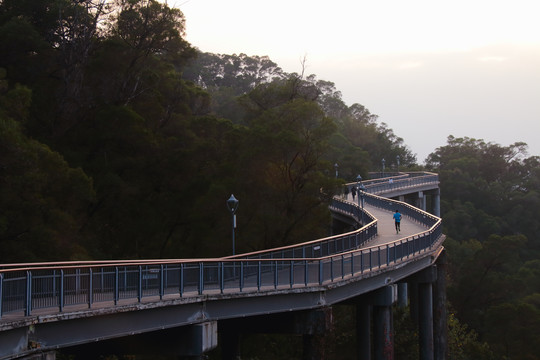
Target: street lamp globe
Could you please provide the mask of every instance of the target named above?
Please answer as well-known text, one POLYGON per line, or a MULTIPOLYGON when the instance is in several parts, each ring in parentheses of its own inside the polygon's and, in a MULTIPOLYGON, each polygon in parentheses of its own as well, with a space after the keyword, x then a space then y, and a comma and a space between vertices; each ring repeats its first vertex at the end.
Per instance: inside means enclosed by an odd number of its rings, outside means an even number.
POLYGON ((235 255, 235 238, 236 218, 236 213, 239 203, 239 201, 235 198, 233 194, 232 193, 230 197, 227 201, 227 206, 231 213, 232 217, 232 255, 235 255))
POLYGON ((233 194, 232 193, 230 197, 227 201, 227 205, 230 211, 233 215, 235 214, 239 204, 239 201, 235 198, 233 194))

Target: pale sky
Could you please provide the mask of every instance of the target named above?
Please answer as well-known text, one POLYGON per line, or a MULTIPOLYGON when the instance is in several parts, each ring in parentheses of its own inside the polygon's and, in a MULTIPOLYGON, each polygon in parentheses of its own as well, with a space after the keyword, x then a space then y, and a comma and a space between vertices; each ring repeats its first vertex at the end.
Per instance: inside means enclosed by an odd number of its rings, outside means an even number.
POLYGON ((529 144, 529 155, 540 155, 540 0, 455 0, 450 2, 433 0, 334 0, 330 1, 278 0, 263 2, 255 0, 168 0, 168 5, 179 7, 186 17, 186 39, 201 51, 226 54, 266 55, 286 72, 301 72, 301 58, 307 58, 306 75, 315 74, 318 79, 334 82, 346 104, 361 103, 398 135, 417 157, 419 164, 439 146, 444 146, 448 135, 476 138, 506 146, 518 141, 529 144))

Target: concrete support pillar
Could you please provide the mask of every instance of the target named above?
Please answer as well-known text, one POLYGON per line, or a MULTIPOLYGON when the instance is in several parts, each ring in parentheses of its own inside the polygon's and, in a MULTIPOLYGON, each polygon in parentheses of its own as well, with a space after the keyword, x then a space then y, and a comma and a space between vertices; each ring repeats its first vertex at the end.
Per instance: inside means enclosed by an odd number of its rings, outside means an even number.
POLYGON ((434 360, 433 324, 433 312, 432 289, 432 283, 421 283, 419 286, 419 302, 420 300, 419 309, 419 331, 420 353, 420 360, 434 360))
POLYGON ((302 334, 303 344, 303 360, 313 360, 324 359, 326 352, 332 344, 327 341, 328 335, 333 329, 333 311, 332 307, 326 307, 324 308, 301 313, 295 316, 295 328, 294 332, 302 334))
POLYGON ((426 211, 426 199, 423 192, 421 191, 419 191, 418 194, 418 207, 423 210, 426 211))
POLYGON ((410 302, 409 300, 410 310, 410 316, 416 327, 417 325, 418 327, 418 321, 419 317, 418 312, 419 312, 418 291, 418 283, 414 281, 408 283, 409 290, 409 294, 410 302))
POLYGON ((396 286, 390 285, 372 292, 364 296, 356 306, 357 352, 357 358, 360 360, 371 360, 373 352, 374 360, 391 360, 394 356, 394 337, 392 308, 395 298, 396 286), (371 347, 371 341, 373 341, 373 350, 371 347), (373 316, 373 325, 370 317, 373 316), (373 334, 370 333, 373 329, 373 334))
POLYGON ((387 286, 372 293, 373 313, 373 327, 374 331, 373 336, 373 351, 375 360, 392 360, 394 357, 394 335, 392 309, 395 297, 395 286, 387 286))
MULTIPOLYGON (((434 342, 433 309, 433 284, 437 279, 437 266, 431 266, 416 274, 411 280, 412 281, 417 283, 418 290, 417 292, 418 298, 417 300, 418 310, 419 342, 420 360, 434 360, 434 342)), ((413 301, 411 297, 411 309, 412 307, 413 301)))
POLYGON ((408 284, 405 282, 402 282, 398 283, 398 305, 403 308, 407 306, 408 304, 408 284))
POLYGON ((375 360, 394 360, 394 333, 393 328, 392 305, 389 306, 374 306, 373 310, 374 326, 374 356, 375 360))
POLYGON ((446 270, 447 260, 446 251, 444 250, 440 255, 437 261, 437 279, 433 286, 434 306, 434 354, 435 360, 446 360, 448 348, 447 331, 446 293, 446 270))
POLYGON ((432 205, 433 207, 432 212, 435 216, 439 217, 441 216, 440 211, 440 190, 438 187, 437 189, 433 196, 432 205))
POLYGON ((371 360, 371 306, 366 301, 365 303, 356 304, 356 321, 357 355, 358 360, 371 360))

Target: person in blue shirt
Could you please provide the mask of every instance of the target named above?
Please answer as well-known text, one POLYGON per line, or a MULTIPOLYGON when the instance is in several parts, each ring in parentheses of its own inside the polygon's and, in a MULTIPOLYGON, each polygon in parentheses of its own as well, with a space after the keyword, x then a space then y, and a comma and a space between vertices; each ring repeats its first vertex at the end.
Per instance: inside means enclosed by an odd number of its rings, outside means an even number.
POLYGON ((393 217, 395 221, 396 234, 397 233, 399 233, 400 229, 400 224, 402 215, 400 214, 398 210, 395 210, 395 214, 394 212, 393 217))

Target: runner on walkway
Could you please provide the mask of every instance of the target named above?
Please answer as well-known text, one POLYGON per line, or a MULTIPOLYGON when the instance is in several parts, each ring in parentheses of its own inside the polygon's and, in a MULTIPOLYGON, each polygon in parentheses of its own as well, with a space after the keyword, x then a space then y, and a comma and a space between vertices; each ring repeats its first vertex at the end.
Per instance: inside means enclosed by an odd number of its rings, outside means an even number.
POLYGON ((395 225, 396 233, 399 233, 400 229, 400 223, 402 215, 400 214, 398 210, 395 210, 395 214, 394 212, 393 217, 395 221, 395 225))

